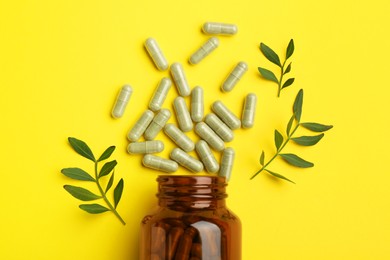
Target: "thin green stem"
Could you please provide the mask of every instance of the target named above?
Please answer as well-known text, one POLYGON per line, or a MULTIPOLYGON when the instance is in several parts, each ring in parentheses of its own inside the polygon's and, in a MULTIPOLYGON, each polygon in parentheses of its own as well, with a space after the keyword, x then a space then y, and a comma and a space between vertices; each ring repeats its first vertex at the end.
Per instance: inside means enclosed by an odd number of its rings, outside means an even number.
POLYGON ((251 180, 264 170, 266 170, 266 168, 280 153, 287 144, 291 139, 293 135, 296 131, 300 125, 300 123, 298 123, 290 134, 290 135, 287 136, 287 138, 284 143, 280 146, 276 153, 265 165, 261 167, 261 169, 256 172, 250 179, 251 180))
POLYGON ((123 225, 126 225, 125 221, 124 221, 116 210, 112 205, 106 196, 105 192, 104 192, 102 187, 101 186, 99 182, 98 171, 98 163, 96 160, 95 165, 95 173, 96 183, 98 187, 100 194, 101 192, 102 197, 106 203, 110 210, 111 211, 113 212, 123 225))
POLYGON ((282 84, 284 73, 284 67, 286 63, 287 60, 286 59, 283 63, 283 64, 281 68, 281 73, 280 78, 278 84, 278 92, 277 97, 280 97, 280 93, 282 89, 282 84))

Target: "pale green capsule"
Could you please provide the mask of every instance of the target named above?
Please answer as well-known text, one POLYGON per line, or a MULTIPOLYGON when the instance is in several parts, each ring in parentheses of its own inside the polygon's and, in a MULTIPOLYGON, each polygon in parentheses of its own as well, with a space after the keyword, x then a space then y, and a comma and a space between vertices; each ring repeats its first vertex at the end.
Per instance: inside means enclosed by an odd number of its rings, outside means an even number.
POLYGON ((199 122, 201 123, 196 124, 195 129, 195 133, 197 134, 204 140, 214 149, 217 151, 222 151, 225 147, 223 140, 204 122, 199 122))
POLYGON ((193 125, 190 114, 185 102, 184 98, 179 96, 180 97, 176 97, 173 103, 174 108, 178 122, 180 128, 183 132, 187 132, 193 129, 193 125))
POLYGON ((197 172, 201 172, 204 168, 202 162, 201 162, 195 158, 185 152, 179 148, 174 148, 170 154, 170 158, 189 170, 196 173, 197 172))
POLYGON ((131 86, 129 85, 124 85, 121 89, 117 96, 116 100, 111 113, 113 118, 119 118, 123 116, 125 109, 130 99, 131 95, 133 91, 131 86))
POLYGON ((223 152, 221 158, 221 164, 219 172, 219 176, 224 177, 226 178, 226 182, 230 180, 234 162, 235 154, 233 148, 227 147, 223 152))
POLYGON ((205 122, 223 141, 228 142, 232 141, 234 137, 233 131, 224 123, 213 113, 209 113, 205 118, 205 122))
POLYGON ((220 23, 214 22, 207 22, 203 25, 202 29, 204 33, 214 35, 233 35, 237 33, 238 31, 238 29, 236 25, 234 24, 220 23))
POLYGON ((190 88, 185 75, 183 67, 181 63, 175 62, 177 63, 173 63, 170 68, 172 77, 175 84, 177 88, 179 95, 185 97, 190 95, 190 88))
POLYGON ((164 102, 171 87, 172 82, 171 81, 169 78, 164 77, 159 83, 149 103, 149 109, 155 112, 161 109, 162 106, 164 102))
POLYGON ((203 140, 199 140, 195 145, 196 151, 199 157, 203 163, 206 169, 209 173, 213 173, 218 172, 219 168, 219 165, 217 161, 208 144, 203 140))
POLYGON ((133 154, 141 154, 154 153, 158 153, 164 150, 164 145, 162 141, 156 140, 152 140, 154 141, 134 142, 129 144, 127 148, 128 153, 133 154))
POLYGON ((207 41, 194 53, 192 55, 189 60, 189 63, 193 65, 198 63, 207 56, 214 50, 219 46, 219 42, 218 38, 214 37, 212 37, 207 41))
POLYGON ((239 62, 235 67, 230 73, 225 80, 221 86, 221 90, 224 92, 230 92, 239 81, 248 69, 248 65, 244 62, 239 62))
POLYGON ((191 95, 191 117, 193 122, 201 122, 204 116, 204 98, 203 89, 199 86, 197 86, 192 90, 191 95))
POLYGON ((142 162, 144 166, 153 169, 165 172, 170 173, 174 172, 178 170, 178 165, 175 161, 159 157, 160 156, 150 155, 152 154, 148 154, 143 157, 143 158, 142 162))
POLYGON ((217 101, 212 104, 212 109, 215 114, 231 129, 233 130, 237 129, 241 127, 241 123, 240 119, 236 116, 220 101, 217 101))
POLYGON ((164 132, 172 141, 186 152, 189 152, 194 150, 195 146, 194 142, 177 127, 173 124, 166 124, 164 128, 164 132))
POLYGON ((145 42, 145 47, 147 51, 152 59, 155 65, 159 70, 164 71, 168 69, 169 64, 159 46, 154 38, 148 38, 145 42))
POLYGON ((253 127, 254 123, 256 107, 257 99, 256 95, 253 93, 251 93, 246 96, 243 108, 242 117, 242 127, 245 128, 249 128, 253 127))
POLYGON ((142 136, 152 120, 154 116, 154 113, 150 110, 146 110, 137 121, 133 127, 129 132, 127 136, 130 141, 134 142, 138 141, 141 136, 142 136))
POLYGON ((169 119, 171 115, 170 111, 167 109, 161 109, 159 113, 154 117, 152 121, 149 125, 144 134, 145 139, 148 140, 153 140, 164 126, 169 119))

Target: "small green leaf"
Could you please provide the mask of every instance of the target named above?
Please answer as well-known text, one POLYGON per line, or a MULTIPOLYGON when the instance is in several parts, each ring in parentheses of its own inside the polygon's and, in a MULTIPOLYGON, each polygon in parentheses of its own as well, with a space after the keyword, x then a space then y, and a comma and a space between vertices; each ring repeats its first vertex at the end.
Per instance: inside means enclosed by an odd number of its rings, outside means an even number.
POLYGON ((292 165, 297 167, 306 168, 313 167, 314 165, 314 164, 303 159, 294 154, 279 154, 285 161, 292 165))
POLYGON ((114 169, 117 164, 117 161, 115 160, 108 162, 104 164, 100 171, 99 175, 99 179, 100 178, 104 176, 107 175, 114 169))
POLYGON ((86 143, 82 141, 72 137, 69 137, 68 140, 73 149, 80 155, 86 158, 95 162, 96 160, 91 150, 86 143))
POLYGON ((292 65, 291 61, 285 70, 283 74, 286 74, 290 72, 291 70, 291 63, 292 65))
POLYGON ((292 126, 293 123, 295 118, 295 114, 294 116, 293 114, 289 121, 287 125, 286 132, 288 137, 290 134, 290 133, 292 126))
POLYGON ((288 181, 295 184, 295 182, 285 177, 284 176, 277 173, 271 171, 267 169, 264 170, 266 171, 272 175, 272 176, 288 181))
POLYGON ((85 181, 95 181, 95 179, 86 172, 83 170, 79 168, 65 168, 61 170, 61 174, 62 173, 66 176, 73 179, 85 181))
POLYGON ((99 163, 101 161, 109 158, 115 149, 115 146, 111 146, 107 148, 103 153, 98 160, 99 163))
POLYGON ((293 39, 291 39, 288 45, 286 52, 286 60, 293 54, 294 50, 294 43, 293 39))
POLYGON ((111 176, 108 183, 106 188, 105 193, 109 192, 108 191, 112 186, 114 179, 114 175, 115 171, 114 171, 111 176))
POLYGON ((304 136, 291 138, 294 142, 300 145, 307 146, 311 146, 316 144, 321 140, 324 135, 324 133, 321 134, 316 136, 304 136))
POLYGON ((272 81, 278 84, 279 82, 275 75, 272 71, 269 70, 264 68, 258 67, 258 70, 262 76, 263 77, 268 80, 272 81))
POLYGON ((263 43, 260 44, 260 49, 261 51, 268 60, 277 65, 280 67, 282 66, 278 55, 269 47, 263 43))
POLYGON ((78 187, 70 185, 64 185, 64 189, 68 191, 71 195, 80 200, 85 201, 89 201, 99 199, 102 197, 97 195, 96 195, 88 190, 81 187, 78 187))
POLYGON ((295 118, 296 118, 299 124, 301 116, 302 111, 303 95, 303 89, 300 89, 298 93, 294 102, 293 109, 293 113, 295 114, 295 118))
POLYGON ((120 179, 120 180, 114 190, 114 207, 116 208, 120 200, 122 195, 123 189, 124 184, 123 179, 120 179))
POLYGON ((334 127, 331 125, 325 125, 317 123, 307 122, 309 123, 301 123, 302 126, 307 129, 316 132, 324 132, 334 127))
POLYGON ((274 139, 275 145, 277 149, 278 151, 279 149, 282 144, 284 139, 280 132, 277 130, 275 130, 274 133, 274 139))
POLYGON ((288 78, 290 79, 286 80, 282 87, 282 89, 283 89, 293 84, 295 79, 296 78, 288 78))
POLYGON ((98 204, 83 204, 79 205, 79 208, 91 214, 99 214, 104 212, 109 211, 109 209, 105 207, 98 204))
POLYGON ((264 166, 265 155, 264 150, 263 150, 260 157, 260 161, 259 159, 261 165, 264 166))

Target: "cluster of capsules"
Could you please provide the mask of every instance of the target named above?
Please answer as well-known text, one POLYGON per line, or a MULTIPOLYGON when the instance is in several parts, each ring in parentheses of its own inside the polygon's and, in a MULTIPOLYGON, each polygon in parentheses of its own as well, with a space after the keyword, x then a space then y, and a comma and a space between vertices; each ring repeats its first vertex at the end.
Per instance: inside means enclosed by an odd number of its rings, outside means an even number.
MULTIPOLYGON (((177 172, 179 164, 192 172, 197 173, 205 170, 210 173, 217 173, 229 180, 232 170, 235 154, 233 148, 225 147, 225 143, 233 140, 234 136, 233 131, 241 127, 250 129, 254 123, 257 98, 252 92, 245 97, 241 120, 220 101, 215 101, 211 107, 212 112, 204 116, 204 90, 199 86, 190 89, 182 64, 178 62, 173 63, 169 66, 167 61, 155 39, 149 37, 145 42, 145 48, 157 68, 162 71, 169 70, 179 95, 174 99, 173 106, 179 126, 167 122, 171 116, 170 110, 162 107, 172 85, 171 79, 167 77, 162 78, 152 96, 148 108, 136 122, 127 135, 130 142, 127 149, 130 154, 145 154, 142 161, 144 166, 167 173, 177 172), (152 154, 162 152, 165 146, 161 140, 153 140, 161 130, 179 147, 172 149, 169 160, 152 154), (184 133, 193 130, 201 139, 195 143, 184 133), (220 165, 211 150, 222 152, 220 165), (186 104, 185 97, 190 96, 190 110, 186 104), (199 159, 188 154, 195 149, 199 159), (138 142, 142 135, 146 141, 138 142)), ((223 92, 230 92, 248 69, 248 65, 244 62, 239 62, 228 75, 220 87, 223 92)), ((197 51, 192 54, 188 60, 190 64, 197 64, 219 46, 219 41, 217 37, 213 36, 206 41, 197 51)), ((237 26, 233 24, 216 23, 206 22, 202 28, 204 33, 210 35, 233 35, 237 33, 237 26)), ((115 118, 121 117, 130 98, 132 91, 131 85, 125 85, 121 89, 111 114, 115 118)))

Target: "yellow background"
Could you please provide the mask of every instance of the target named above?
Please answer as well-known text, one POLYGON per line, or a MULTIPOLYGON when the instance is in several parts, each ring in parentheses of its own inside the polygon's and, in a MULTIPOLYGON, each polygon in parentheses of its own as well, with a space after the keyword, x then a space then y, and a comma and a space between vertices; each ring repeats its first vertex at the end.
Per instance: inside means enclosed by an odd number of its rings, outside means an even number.
MULTIPOLYGON (((243 259, 390 259, 390 173, 388 164, 390 87, 388 82, 390 51, 389 22, 390 2, 386 0, 274 1, 220 1, 102 1, 0 1, 0 106, 1 115, 0 242, 0 259, 137 259, 139 222, 156 203, 156 172, 141 167, 141 157, 126 154, 126 134, 145 108, 159 80, 169 73, 157 71, 143 48, 144 39, 151 36, 157 39, 169 62, 183 62, 191 86, 200 85, 205 89, 206 112, 214 100, 221 99, 239 116, 244 96, 251 91, 258 95, 258 106, 255 127, 249 130, 236 130, 234 141, 229 144, 237 153, 232 179, 228 188, 230 208, 241 217, 243 228, 243 259), (123 227, 111 212, 93 216, 78 209, 79 202, 61 187, 65 184, 79 185, 96 191, 95 186, 68 179, 60 173, 61 168, 76 166, 92 172, 92 164, 72 151, 67 142, 67 136, 74 136, 87 142, 98 157, 110 144, 118 146, 113 156, 118 162, 115 176, 124 178, 125 188, 118 210, 128 224, 123 227), (335 125, 314 147, 301 147, 291 144, 284 149, 315 163, 315 168, 299 169, 289 166, 280 159, 275 160, 269 168, 294 180, 296 185, 273 179, 263 173, 250 182, 251 175, 259 168, 258 159, 263 148, 269 158, 274 151, 273 134, 275 128, 284 132, 295 96, 300 88, 304 88, 303 120, 335 125), (292 57, 292 76, 296 77, 295 83, 276 98, 276 85, 262 79, 257 72, 257 66, 278 70, 261 55, 258 47, 260 42, 265 42, 284 58, 285 48, 292 37, 297 48, 292 57), (205 21, 220 21, 238 24, 239 32, 235 37, 220 37, 220 47, 198 65, 192 67, 186 62, 190 54, 209 37, 199 31, 205 21), (219 85, 233 65, 243 59, 251 68, 231 93, 220 93, 219 85), (132 84, 134 92, 123 119, 115 120, 110 117, 110 111, 119 88, 126 83, 132 84)), ((174 145, 161 133, 157 138, 165 141, 167 149, 161 154, 166 157, 174 145)), ((177 92, 173 87, 165 104, 168 109, 177 92)), ((310 134, 302 129, 299 134, 310 134)))

